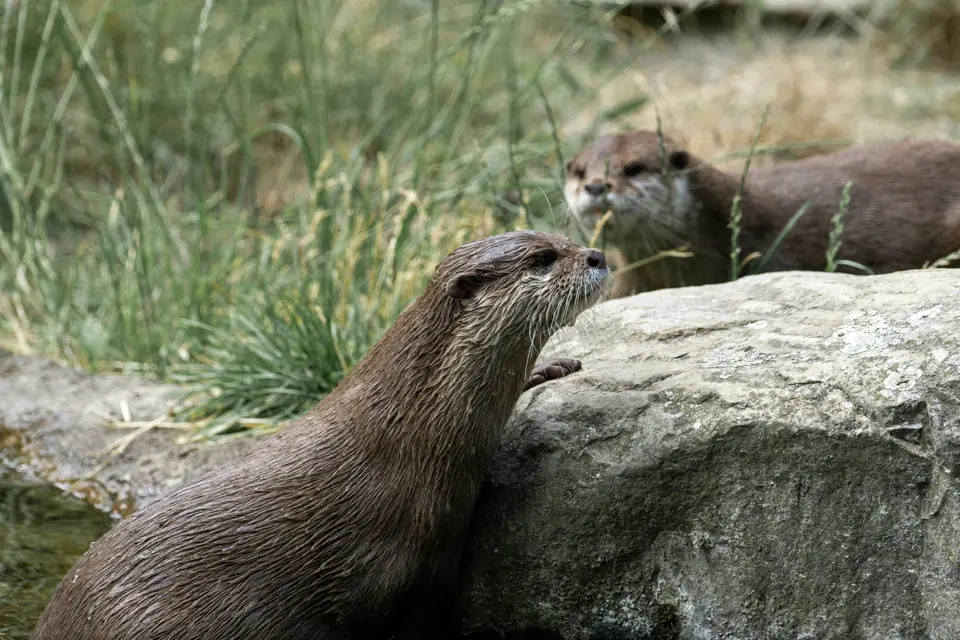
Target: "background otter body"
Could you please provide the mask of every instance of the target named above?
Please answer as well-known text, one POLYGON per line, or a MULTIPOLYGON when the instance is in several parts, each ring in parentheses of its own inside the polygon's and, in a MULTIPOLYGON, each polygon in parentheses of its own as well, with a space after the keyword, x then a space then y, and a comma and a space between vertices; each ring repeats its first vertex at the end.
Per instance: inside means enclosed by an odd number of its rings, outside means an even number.
MULTIPOLYGON (((515 402, 529 380, 534 361, 547 338, 597 300, 607 271, 603 253, 579 247, 560 235, 515 232, 463 245, 442 262, 423 295, 407 310, 334 391, 309 412, 244 457, 177 490, 132 515, 96 542, 64 577, 34 632, 37 640, 194 639, 198 640, 387 638, 398 630, 416 629, 419 617, 456 592, 461 546, 487 464, 515 402)), ((541 376, 558 377, 571 367, 536 367, 541 376)))
MULTIPOLYGON (((833 216, 838 212, 845 182, 853 181, 837 258, 858 263, 878 273, 922 267, 960 249, 960 143, 928 140, 893 142, 862 146, 762 168, 750 168, 741 202, 740 258, 767 251, 790 219, 808 200, 812 203, 767 262, 763 270, 824 270, 833 216)), ((665 137, 667 180, 663 179, 660 144, 656 132, 642 131, 599 137, 584 148, 566 167, 565 198, 571 210, 589 230, 606 210, 612 211, 604 239, 621 254, 615 259, 621 266, 687 243, 695 257, 664 260, 616 275, 613 297, 665 287, 717 283, 730 279, 731 234, 728 225, 741 174, 718 170, 665 137)), ((855 273, 864 272, 843 266, 839 270, 855 273)))

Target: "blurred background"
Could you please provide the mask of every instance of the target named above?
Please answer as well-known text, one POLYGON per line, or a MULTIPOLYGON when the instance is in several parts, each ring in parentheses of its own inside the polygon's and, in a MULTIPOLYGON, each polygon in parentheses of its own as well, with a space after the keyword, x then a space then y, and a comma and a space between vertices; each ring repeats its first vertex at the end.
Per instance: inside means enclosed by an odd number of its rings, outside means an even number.
POLYGON ((96 371, 120 371, 181 383, 194 395, 185 416, 207 435, 272 428, 326 394, 421 290, 439 259, 465 240, 518 227, 554 228, 584 240, 569 222, 562 196, 563 163, 596 133, 658 125, 701 157, 726 168, 738 169, 767 105, 771 108, 760 132, 758 164, 830 151, 856 142, 899 137, 956 137, 960 127, 960 1, 783 0, 699 3, 681 0, 608 3, 565 0, 291 0, 281 3, 228 0, 163 1, 157 0, 3 0, 0 34, 0 345, 17 353, 37 353, 96 371))

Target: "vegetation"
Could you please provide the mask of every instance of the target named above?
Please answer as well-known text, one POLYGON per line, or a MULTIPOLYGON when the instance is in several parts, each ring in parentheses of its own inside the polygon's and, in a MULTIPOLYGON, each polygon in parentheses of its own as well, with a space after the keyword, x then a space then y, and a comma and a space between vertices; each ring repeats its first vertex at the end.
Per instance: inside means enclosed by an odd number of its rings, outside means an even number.
MULTIPOLYGON (((0 145, 4 221, 0 288, 6 295, 0 310, 9 347, 51 354, 93 370, 118 369, 178 380, 203 396, 196 415, 221 418, 210 428, 225 429, 235 418, 284 418, 328 391, 421 289, 437 260, 467 238, 515 226, 557 222, 560 140, 551 119, 568 116, 594 98, 569 67, 571 58, 588 65, 610 55, 615 44, 600 10, 527 3, 396 3, 301 0, 282 7, 240 0, 206 1, 190 10, 164 2, 46 3, 22 1, 3 14, 4 75, 0 145)), ((635 100, 611 115, 622 115, 642 104, 635 100)))
MULTIPOLYGON (((466 239, 521 226, 562 228, 576 237, 581 231, 567 225, 561 190, 563 160, 599 127, 633 126, 652 113, 649 92, 623 82, 645 51, 660 46, 660 32, 616 19, 617 5, 548 0, 476 1, 295 0, 283 4, 230 0, 178 4, 156 0, 11 0, 0 15, 0 344, 17 351, 41 353, 94 370, 120 370, 180 382, 192 397, 185 418, 198 422, 205 436, 241 426, 260 428, 294 415, 330 390, 422 288, 439 259, 466 239)), ((828 121, 805 84, 777 89, 782 108, 755 127, 764 104, 745 114, 750 126, 732 127, 708 115, 729 153, 740 139, 784 149, 791 143, 834 140, 850 132, 828 121)), ((694 119, 683 125, 695 135, 694 119)))

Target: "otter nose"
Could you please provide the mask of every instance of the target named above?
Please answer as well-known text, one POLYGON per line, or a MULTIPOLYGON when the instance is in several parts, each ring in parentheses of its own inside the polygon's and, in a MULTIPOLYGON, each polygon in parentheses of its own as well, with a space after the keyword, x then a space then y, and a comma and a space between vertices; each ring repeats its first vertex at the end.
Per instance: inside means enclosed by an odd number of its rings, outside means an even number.
POLYGON ((584 189, 592 196, 597 197, 605 193, 607 189, 607 184, 600 182, 592 182, 585 185, 584 189))
POLYGON ((604 253, 595 249, 591 249, 586 252, 586 261, 588 266, 592 268, 606 268, 607 264, 604 253))

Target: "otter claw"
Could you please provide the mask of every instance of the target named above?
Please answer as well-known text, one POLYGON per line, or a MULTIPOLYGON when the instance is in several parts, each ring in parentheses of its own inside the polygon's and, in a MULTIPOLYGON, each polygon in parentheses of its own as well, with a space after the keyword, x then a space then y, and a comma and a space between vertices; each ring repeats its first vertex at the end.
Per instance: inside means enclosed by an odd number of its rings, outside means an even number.
POLYGON ((574 359, 557 359, 549 362, 539 364, 535 366, 524 388, 524 391, 550 380, 561 378, 580 370, 582 365, 581 361, 574 359))

